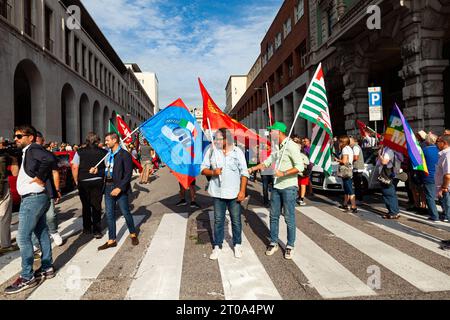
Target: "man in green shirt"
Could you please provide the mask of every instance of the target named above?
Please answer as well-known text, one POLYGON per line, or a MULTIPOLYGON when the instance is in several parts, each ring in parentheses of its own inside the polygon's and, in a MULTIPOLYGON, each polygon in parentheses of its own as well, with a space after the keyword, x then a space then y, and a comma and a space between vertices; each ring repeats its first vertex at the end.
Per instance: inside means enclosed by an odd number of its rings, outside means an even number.
POLYGON ((271 256, 278 250, 279 220, 281 212, 281 206, 283 205, 287 227, 287 244, 284 259, 292 259, 293 250, 295 245, 296 231, 296 219, 295 214, 296 200, 298 192, 298 180, 297 175, 304 170, 304 166, 298 145, 286 136, 287 128, 285 124, 281 122, 277 122, 267 129, 271 131, 272 141, 277 140, 279 145, 278 151, 274 151, 268 159, 262 163, 248 170, 250 174, 256 171, 268 168, 274 163, 277 165, 275 175, 274 187, 271 198, 270 223, 271 242, 266 251, 266 255, 271 256), (284 155, 282 155, 285 148, 284 155))

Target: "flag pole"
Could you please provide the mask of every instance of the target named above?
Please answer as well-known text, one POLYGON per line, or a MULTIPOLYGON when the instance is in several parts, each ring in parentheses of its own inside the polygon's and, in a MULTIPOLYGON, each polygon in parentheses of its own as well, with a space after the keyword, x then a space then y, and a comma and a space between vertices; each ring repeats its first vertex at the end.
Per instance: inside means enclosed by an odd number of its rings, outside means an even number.
MULTIPOLYGON (((217 156, 215 143, 213 134, 212 133, 211 125, 210 123, 210 119, 207 117, 208 128, 209 130, 212 142, 212 146, 213 150, 215 156, 216 164, 218 164, 218 160, 217 156)), ((222 181, 220 174, 219 177, 219 183, 223 182, 222 181)))
MULTIPOLYGON (((120 141, 121 144, 125 143, 123 141, 127 139, 129 139, 127 138, 133 135, 133 134, 139 130, 140 126, 138 126, 134 131, 130 133, 123 139, 119 137, 120 141)), ((94 168, 96 168, 107 158, 108 154, 103 158, 103 159, 98 162, 94 168)))
MULTIPOLYGON (((292 125, 288 137, 287 135, 287 139, 291 139, 290 138, 292 134, 297 120, 301 112, 301 107, 305 100, 306 96, 305 94, 300 105, 298 109, 292 125)), ((287 141, 283 148, 282 152, 281 157, 277 163, 276 167, 276 171, 278 171, 281 165, 281 163, 284 157, 287 147, 288 141, 287 141)), ((312 79, 315 79, 321 67, 321 62, 316 70, 314 75, 312 79)), ((275 177, 274 180, 274 185, 277 181, 278 177, 275 177)), ((310 87, 311 83, 311 81, 309 85, 310 87)))
POLYGON ((266 90, 266 94, 267 104, 269 120, 269 126, 272 126, 273 124, 273 119, 271 110, 270 99, 269 91, 268 82, 265 83, 266 90))

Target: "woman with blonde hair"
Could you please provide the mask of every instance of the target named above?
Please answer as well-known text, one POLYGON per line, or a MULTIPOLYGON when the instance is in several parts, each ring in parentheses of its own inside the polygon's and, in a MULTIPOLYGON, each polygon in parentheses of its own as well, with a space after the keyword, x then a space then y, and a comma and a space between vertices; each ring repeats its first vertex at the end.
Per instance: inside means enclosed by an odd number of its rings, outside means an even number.
POLYGON ((339 207, 345 210, 345 211, 349 211, 348 203, 351 202, 351 212, 356 213, 357 211, 355 195, 353 188, 353 167, 354 153, 350 145, 350 139, 347 135, 342 135, 338 140, 339 149, 341 153, 340 158, 334 158, 339 164, 339 168, 338 175, 342 178, 343 182, 344 196, 344 203, 339 207))

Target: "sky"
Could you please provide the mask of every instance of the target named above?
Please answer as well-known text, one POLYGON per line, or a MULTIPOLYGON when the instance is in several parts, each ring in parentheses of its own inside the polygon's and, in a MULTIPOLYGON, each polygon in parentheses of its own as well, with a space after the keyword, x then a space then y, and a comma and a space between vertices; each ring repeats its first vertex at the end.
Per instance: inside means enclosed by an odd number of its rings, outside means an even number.
POLYGON ((225 105, 225 88, 230 75, 247 74, 260 52, 260 44, 284 0, 195 0, 191 1, 171 0, 82 0, 83 3, 124 63, 130 62, 137 63, 143 71, 156 73, 159 80, 160 107, 162 108, 181 97, 190 108, 203 106, 197 79, 199 77, 218 105, 223 109, 225 105))

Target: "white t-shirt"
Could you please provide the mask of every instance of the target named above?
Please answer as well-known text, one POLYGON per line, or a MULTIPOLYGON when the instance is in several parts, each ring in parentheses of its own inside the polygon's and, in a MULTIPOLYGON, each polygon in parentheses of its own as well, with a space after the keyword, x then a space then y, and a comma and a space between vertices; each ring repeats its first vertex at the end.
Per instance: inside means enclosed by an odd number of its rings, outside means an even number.
POLYGON ((348 163, 352 165, 353 163, 354 157, 354 153, 351 147, 350 146, 346 146, 342 151, 341 160, 345 154, 346 155, 348 156, 348 163))
POLYGON ((389 148, 385 148, 383 152, 383 159, 385 160, 389 160, 388 164, 386 165, 388 169, 389 168, 393 168, 393 164, 395 155, 393 150, 389 148))

